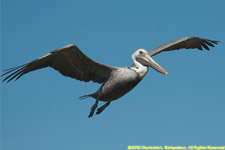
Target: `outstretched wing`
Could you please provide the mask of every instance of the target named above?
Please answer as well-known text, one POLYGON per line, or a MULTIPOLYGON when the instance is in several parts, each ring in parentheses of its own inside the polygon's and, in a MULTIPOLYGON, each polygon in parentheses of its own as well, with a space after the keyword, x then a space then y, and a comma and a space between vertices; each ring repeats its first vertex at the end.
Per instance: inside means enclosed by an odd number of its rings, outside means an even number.
POLYGON ((159 47, 148 52, 150 56, 153 56, 162 52, 167 51, 177 50, 185 48, 186 49, 192 49, 196 48, 200 50, 202 50, 202 46, 203 47, 208 50, 209 50, 209 48, 208 46, 214 47, 213 43, 214 44, 218 44, 219 41, 210 40, 208 39, 204 39, 196 37, 184 37, 165 44, 159 47))
POLYGON ((64 47, 60 49, 55 50, 29 63, 16 67, 5 70, 6 71, 8 71, 1 76, 9 75, 2 81, 6 81, 8 82, 15 78, 15 80, 19 79, 20 77, 29 72, 39 69, 47 67, 51 67, 58 71, 63 75, 69 77, 79 80, 87 82, 87 81, 91 81, 101 83, 105 81, 110 75, 112 71, 116 69, 116 67, 109 66, 96 62, 93 60, 89 58, 80 51, 79 48, 72 44, 64 47))

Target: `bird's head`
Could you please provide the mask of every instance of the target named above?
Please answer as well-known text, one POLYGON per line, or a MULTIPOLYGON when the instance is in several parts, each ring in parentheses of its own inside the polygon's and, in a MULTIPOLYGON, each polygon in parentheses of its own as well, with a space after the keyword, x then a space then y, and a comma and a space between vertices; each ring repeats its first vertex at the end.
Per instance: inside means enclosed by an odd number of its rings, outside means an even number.
POLYGON ((132 56, 132 57, 134 61, 134 63, 138 63, 144 66, 151 67, 157 71, 164 74, 168 75, 168 72, 167 72, 159 65, 151 58, 146 50, 142 49, 138 49, 132 56))

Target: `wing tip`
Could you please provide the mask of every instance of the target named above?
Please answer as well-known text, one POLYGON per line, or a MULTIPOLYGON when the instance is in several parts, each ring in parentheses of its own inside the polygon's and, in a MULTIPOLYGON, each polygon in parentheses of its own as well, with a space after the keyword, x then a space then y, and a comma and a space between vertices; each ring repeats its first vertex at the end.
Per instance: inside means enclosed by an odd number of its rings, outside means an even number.
POLYGON ((15 81, 21 77, 24 73, 24 68, 25 70, 26 65, 22 65, 20 66, 4 70, 4 71, 8 71, 7 72, 1 75, 1 79, 4 75, 5 77, 2 81, 2 82, 6 82, 7 83, 11 81, 15 78, 15 81), (5 76, 6 75, 8 76, 5 76))

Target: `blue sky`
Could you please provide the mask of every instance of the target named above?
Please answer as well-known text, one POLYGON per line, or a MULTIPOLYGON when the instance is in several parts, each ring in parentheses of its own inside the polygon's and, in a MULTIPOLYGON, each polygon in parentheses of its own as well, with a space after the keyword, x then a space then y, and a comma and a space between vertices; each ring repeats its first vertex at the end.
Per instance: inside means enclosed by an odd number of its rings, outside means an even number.
POLYGON ((63 76, 51 68, 42 69, 25 75, 16 82, 7 83, 1 83, 1 137, 3 150, 13 150, 17 149, 28 150, 37 150, 46 149, 51 150, 74 149, 84 150, 88 149, 109 150, 124 150, 129 145, 138 145, 157 146, 171 145, 175 146, 204 145, 220 146, 225 144, 225 111, 224 107, 225 103, 225 68, 225 48, 224 44, 225 38, 225 22, 224 18, 225 10, 225 1, 201 0, 196 1, 192 0, 186 1, 173 0, 169 1, 155 0, 94 1, 76 0, 53 1, 49 0, 2 0, 1 43, 1 70, 20 65, 26 63, 46 54, 50 51, 72 43, 76 44, 87 56, 101 63, 116 66, 128 66, 132 64, 131 54, 138 48, 150 50, 172 40, 186 36, 195 36, 222 41, 210 51, 186 50, 162 53, 152 58, 169 72, 168 76, 159 73, 151 68, 141 83, 129 93, 111 104, 102 114, 89 119, 88 115, 94 99, 79 100, 77 97, 97 91, 100 85, 92 83, 85 83, 63 76))

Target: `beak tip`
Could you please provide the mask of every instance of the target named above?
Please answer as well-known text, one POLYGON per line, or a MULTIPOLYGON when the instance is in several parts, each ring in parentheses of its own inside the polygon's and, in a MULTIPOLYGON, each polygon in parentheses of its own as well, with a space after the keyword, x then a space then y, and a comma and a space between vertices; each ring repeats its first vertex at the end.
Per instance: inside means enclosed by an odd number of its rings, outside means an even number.
POLYGON ((168 75, 168 72, 165 72, 166 75, 168 75))

